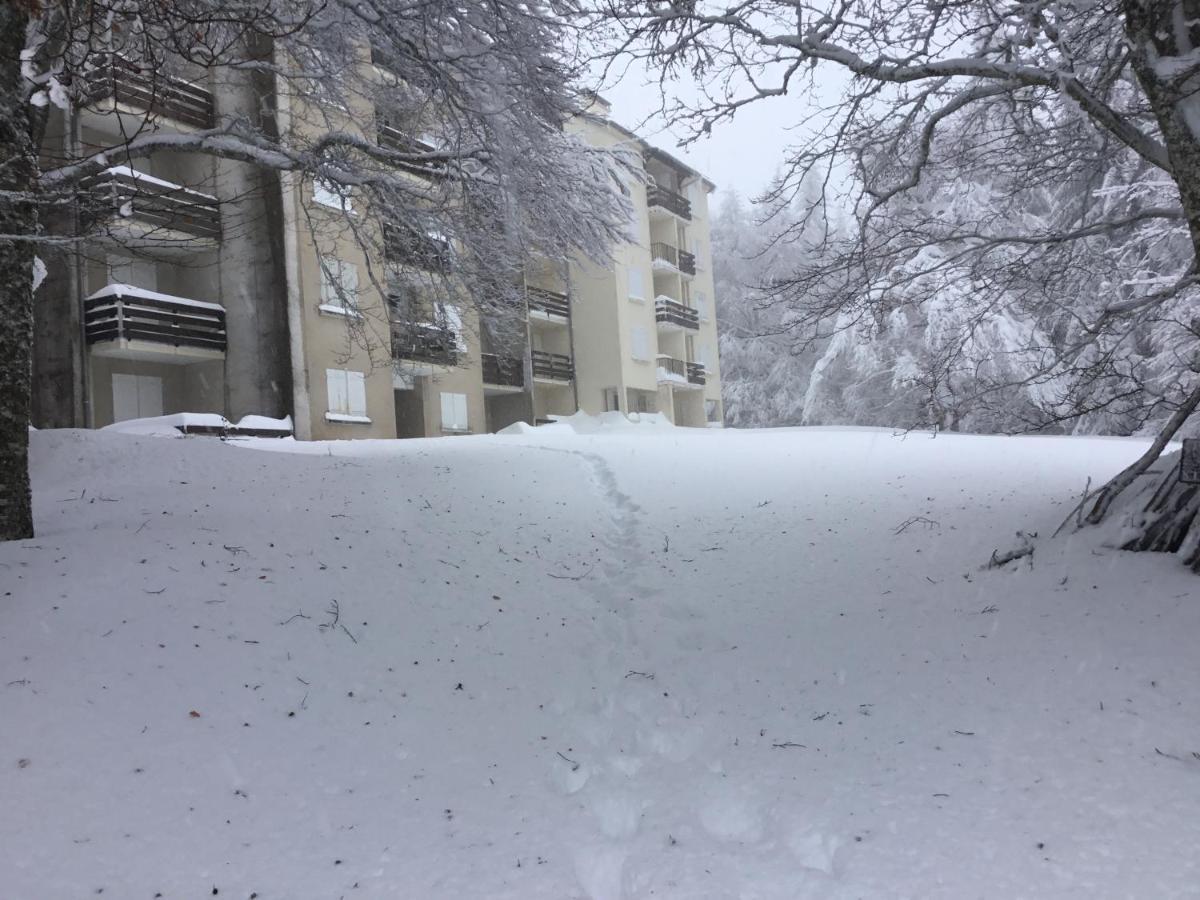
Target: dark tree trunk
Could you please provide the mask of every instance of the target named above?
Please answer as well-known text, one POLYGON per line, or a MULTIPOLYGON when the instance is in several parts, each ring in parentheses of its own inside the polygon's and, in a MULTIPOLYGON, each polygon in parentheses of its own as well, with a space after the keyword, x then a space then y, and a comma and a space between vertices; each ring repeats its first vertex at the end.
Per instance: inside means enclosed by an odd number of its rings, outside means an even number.
MULTIPOLYGON (((33 321, 32 290, 33 244, 28 240, 0 240, 0 540, 31 538, 33 530, 28 462, 33 321)), ((34 236, 37 228, 37 209, 32 201, 19 199, 19 195, 28 196, 33 186, 36 170, 30 118, 31 107, 24 98, 20 59, 29 18, 28 8, 19 0, 0 0, 0 109, 7 111, 0 119, 0 191, 13 192, 0 199, 0 235, 34 236)))
MULTIPOLYGON (((1200 0, 1125 0, 1123 8, 1133 70, 1152 107, 1170 158, 1172 172, 1193 241, 1193 272, 1200 271, 1200 137, 1189 121, 1187 106, 1195 103, 1200 76, 1167 78, 1154 64, 1154 60, 1185 57, 1200 45, 1200 2, 1200 0)), ((1160 476, 1151 498, 1138 515, 1138 536, 1126 542, 1125 549, 1174 552, 1184 549, 1185 563, 1200 573, 1198 497, 1197 487, 1180 482, 1176 465, 1160 476)), ((1087 516, 1088 523, 1097 523, 1106 516, 1119 496, 1150 469, 1167 445, 1200 407, 1200 379, 1194 380, 1189 396, 1182 401, 1145 455, 1115 477, 1100 491, 1087 516)), ((1192 371, 1200 375, 1200 344, 1191 365, 1192 371)), ((1192 111, 1200 128, 1200 108, 1192 111)))

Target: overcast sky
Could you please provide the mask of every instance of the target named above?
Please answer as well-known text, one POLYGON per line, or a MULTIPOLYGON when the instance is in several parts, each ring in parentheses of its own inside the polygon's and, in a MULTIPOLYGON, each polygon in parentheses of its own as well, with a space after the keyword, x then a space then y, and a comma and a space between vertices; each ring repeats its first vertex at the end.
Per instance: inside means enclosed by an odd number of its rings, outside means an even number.
MULTIPOLYGON (((612 104, 611 117, 619 124, 633 130, 653 144, 676 155, 707 176, 717 185, 716 204, 728 191, 736 191, 745 199, 751 199, 762 191, 778 169, 788 146, 804 136, 805 123, 817 109, 803 96, 788 96, 759 102, 743 108, 732 123, 727 122, 715 128, 712 135, 681 149, 678 145, 686 132, 669 128, 656 113, 660 106, 660 89, 657 82, 650 82, 641 63, 633 63, 619 80, 613 76, 599 87, 599 93, 612 104)), ((839 84, 829 84, 821 93, 823 102, 831 101, 837 96, 839 84)), ((686 100, 698 93, 692 84, 680 84, 677 89, 686 100)))

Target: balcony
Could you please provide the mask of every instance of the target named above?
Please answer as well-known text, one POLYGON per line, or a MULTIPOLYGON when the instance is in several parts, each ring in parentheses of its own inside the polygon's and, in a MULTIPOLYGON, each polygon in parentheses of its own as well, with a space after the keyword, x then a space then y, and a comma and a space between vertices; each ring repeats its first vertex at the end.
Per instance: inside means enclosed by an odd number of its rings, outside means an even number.
POLYGON ((663 355, 656 358, 657 380, 660 384, 670 384, 679 389, 693 389, 703 387, 705 383, 704 365, 700 363, 689 362, 663 355))
POLYGON ((390 265, 414 267, 442 275, 448 275, 451 269, 452 253, 450 241, 436 235, 422 232, 408 225, 385 224, 383 231, 385 257, 390 265))
POLYGON ((647 202, 652 212, 660 209, 690 222, 691 217, 690 202, 683 196, 652 183, 647 190, 647 202))
POLYGON ((455 332, 449 327, 432 323, 408 322, 394 322, 392 326, 392 351, 394 359, 436 366, 454 367, 458 361, 458 341, 455 332))
POLYGON ((527 287, 526 292, 530 317, 563 323, 570 322, 570 308, 569 297, 565 294, 537 287, 527 287))
POLYGON ((411 157, 411 159, 394 160, 393 165, 402 170, 423 178, 434 180, 444 179, 448 174, 444 159, 439 154, 437 159, 423 159, 422 157, 438 154, 438 149, 427 141, 423 140, 392 124, 383 116, 377 116, 378 143, 382 147, 393 152, 411 157))
POLYGON ((533 377, 537 380, 568 383, 572 380, 574 375, 572 358, 567 355, 537 350, 531 350, 533 377))
POLYGON ((219 202, 215 197, 134 170, 127 166, 116 166, 108 169, 81 185, 88 195, 88 204, 95 204, 94 213, 97 219, 108 219, 115 215, 122 219, 132 220, 143 226, 149 226, 148 235, 169 238, 174 234, 184 240, 195 238, 216 243, 221 240, 221 224, 219 202))
POLYGON ((151 358, 163 361, 187 362, 223 357, 226 349, 225 309, 217 304, 173 296, 122 284, 111 284, 84 299, 84 327, 87 344, 99 355, 127 358, 151 358))
POLYGON ((695 255, 686 251, 680 250, 678 254, 678 268, 686 275, 695 276, 697 271, 695 255))
POLYGON ((487 386, 518 389, 524 389, 524 367, 521 359, 501 356, 497 354, 485 353, 481 355, 483 383, 487 386))
POLYGON ((212 93, 181 78, 148 69, 118 54, 101 54, 99 63, 83 75, 82 105, 86 106, 111 98, 114 102, 145 111, 152 116, 170 119, 183 124, 202 129, 214 128, 215 114, 212 93))
POLYGON ((653 268, 678 271, 691 276, 696 275, 696 268, 694 255, 663 242, 655 242, 650 245, 653 268))
POLYGON ((698 312, 668 297, 660 295, 655 300, 655 307, 656 321, 659 328, 666 331, 681 330, 691 330, 695 331, 699 329, 699 317, 698 312))

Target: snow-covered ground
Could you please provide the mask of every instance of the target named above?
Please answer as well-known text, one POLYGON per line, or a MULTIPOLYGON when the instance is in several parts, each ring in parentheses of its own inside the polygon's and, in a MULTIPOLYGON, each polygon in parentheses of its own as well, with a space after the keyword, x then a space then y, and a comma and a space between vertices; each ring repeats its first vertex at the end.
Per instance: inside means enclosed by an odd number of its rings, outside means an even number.
POLYGON ((1144 445, 1128 440, 899 435, 879 430, 690 431, 642 426, 421 441, 318 444, 51 432, 32 435, 38 538, 0 547, 0 890, 2 898, 402 898, 1200 897, 1200 582, 1170 557, 1114 553, 1090 533, 1041 544, 1034 558, 990 573, 979 568, 1019 530, 1050 533, 1086 484, 1126 465, 1144 445))

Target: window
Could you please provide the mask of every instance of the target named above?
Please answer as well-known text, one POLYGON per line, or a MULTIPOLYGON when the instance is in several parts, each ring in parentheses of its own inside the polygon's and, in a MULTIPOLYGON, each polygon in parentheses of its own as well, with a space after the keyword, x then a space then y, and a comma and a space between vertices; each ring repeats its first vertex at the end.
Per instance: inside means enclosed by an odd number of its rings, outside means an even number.
POLYGON ((460 310, 456 307, 446 304, 438 303, 439 323, 452 331, 455 337, 456 349, 461 353, 465 353, 467 349, 462 318, 460 310))
POLYGON ((650 357, 649 339, 647 329, 643 326, 633 326, 631 333, 631 354, 633 359, 641 361, 648 361, 650 357))
POLYGON ((628 269, 628 295, 630 299, 639 300, 645 300, 644 274, 641 269, 633 268, 628 269))
POLYGON ((440 394, 442 431, 464 432, 469 430, 467 407, 467 394, 444 392, 440 394))
POLYGON ((318 177, 313 180, 313 200, 318 204, 347 212, 352 212, 352 205, 348 189, 340 185, 336 185, 328 180, 318 177))
POLYGON ((326 369, 328 404, 327 421, 371 423, 366 413, 365 384, 365 374, 360 372, 337 369, 326 369))
POLYGON ((320 307, 321 311, 343 314, 357 314, 358 274, 357 266, 333 257, 321 256, 320 263, 321 286, 320 291, 320 307))
POLYGON ((701 261, 700 242, 698 238, 692 237, 689 242, 689 248, 695 262, 696 268, 704 268, 701 261))
POLYGON ((708 312, 707 298, 704 291, 696 291, 693 298, 693 307, 697 312, 700 320, 707 321, 709 317, 708 312))
POLYGON ((159 416, 163 415, 163 391, 162 378, 158 377, 119 373, 113 373, 112 378, 113 416, 114 423, 134 419, 159 416))
POLYGON ((603 407, 604 411, 620 411, 620 396, 618 388, 613 387, 603 389, 603 407))

